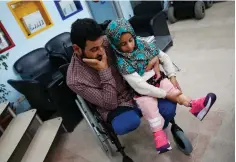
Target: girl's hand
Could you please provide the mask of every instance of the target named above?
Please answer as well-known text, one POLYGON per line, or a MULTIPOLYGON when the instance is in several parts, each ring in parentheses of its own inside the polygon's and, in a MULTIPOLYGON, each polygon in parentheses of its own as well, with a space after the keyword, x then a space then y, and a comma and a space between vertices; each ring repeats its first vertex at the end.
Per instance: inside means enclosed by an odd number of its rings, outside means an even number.
POLYGON ((154 69, 157 79, 159 79, 161 76, 159 63, 159 59, 157 59, 156 64, 155 64, 153 69, 154 69))
POLYGON ((155 73, 157 76, 158 78, 160 75, 160 71, 159 62, 159 58, 156 56, 150 61, 149 62, 145 70, 147 71, 145 72, 152 70, 150 69, 154 69, 155 73))
POLYGON ((156 57, 158 56, 155 57, 150 61, 149 62, 145 70, 146 70, 146 72, 151 70, 151 68, 152 70, 154 66, 159 59, 156 57))

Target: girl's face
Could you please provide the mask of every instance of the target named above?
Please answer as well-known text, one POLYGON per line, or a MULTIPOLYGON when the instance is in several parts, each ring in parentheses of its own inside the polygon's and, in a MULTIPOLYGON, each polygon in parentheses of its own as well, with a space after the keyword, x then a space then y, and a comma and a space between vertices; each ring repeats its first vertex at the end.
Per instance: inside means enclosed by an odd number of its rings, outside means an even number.
POLYGON ((125 53, 130 53, 134 50, 135 46, 135 41, 133 37, 130 33, 123 33, 120 38, 120 41, 119 46, 121 51, 125 53))

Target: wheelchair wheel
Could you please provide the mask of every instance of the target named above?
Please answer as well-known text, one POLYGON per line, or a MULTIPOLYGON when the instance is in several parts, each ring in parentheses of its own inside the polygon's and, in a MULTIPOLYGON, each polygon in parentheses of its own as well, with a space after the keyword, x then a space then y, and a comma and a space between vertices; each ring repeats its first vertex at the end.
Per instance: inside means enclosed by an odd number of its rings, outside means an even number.
POLYGON ((169 22, 172 23, 174 23, 178 20, 175 18, 174 11, 174 7, 172 6, 171 5, 168 9, 168 14, 167 14, 169 22))
POLYGON ((185 154, 188 155, 190 155, 193 149, 192 145, 188 138, 185 136, 183 131, 179 130, 177 131, 174 133, 173 132, 173 137, 175 142, 180 150, 181 151, 185 154))
POLYGON ((194 8, 195 18, 197 19, 201 19, 205 17, 205 6, 204 2, 199 0, 199 1, 196 2, 194 8))
POLYGON ((206 3, 205 4, 206 8, 208 8, 212 7, 213 3, 213 1, 212 0, 208 0, 204 2, 206 3))
POLYGON ((112 155, 112 149, 109 142, 109 139, 104 130, 104 129, 100 123, 98 122, 96 117, 94 117, 94 116, 89 109, 89 108, 85 102, 82 98, 78 97, 75 101, 79 109, 87 123, 91 129, 98 143, 105 154, 110 158, 112 155))

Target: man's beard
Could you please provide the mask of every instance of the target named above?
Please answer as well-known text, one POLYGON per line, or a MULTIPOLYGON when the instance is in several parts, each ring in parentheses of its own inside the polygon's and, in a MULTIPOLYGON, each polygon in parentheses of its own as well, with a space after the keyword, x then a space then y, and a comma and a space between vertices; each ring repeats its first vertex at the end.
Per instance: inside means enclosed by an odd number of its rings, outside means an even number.
POLYGON ((84 51, 82 49, 82 53, 81 57, 83 58, 92 59, 96 59, 100 61, 102 60, 102 55, 99 55, 95 58, 91 58, 87 57, 84 51))
POLYGON ((82 51, 81 58, 83 59, 84 58, 88 58, 85 53, 83 49, 82 51))

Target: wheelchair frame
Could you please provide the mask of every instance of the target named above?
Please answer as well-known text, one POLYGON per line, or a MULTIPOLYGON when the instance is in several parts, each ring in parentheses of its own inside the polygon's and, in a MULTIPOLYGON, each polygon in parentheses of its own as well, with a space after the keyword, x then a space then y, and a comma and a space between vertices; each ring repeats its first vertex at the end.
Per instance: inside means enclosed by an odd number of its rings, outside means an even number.
MULTIPOLYGON (((123 157, 123 162, 133 162, 133 160, 128 156, 126 154, 124 150, 125 148, 120 142, 118 138, 111 125, 105 122, 102 118, 98 111, 92 106, 87 104, 85 100, 77 94, 77 98, 75 101, 78 107, 90 128, 105 154, 110 158, 112 157, 112 149, 110 144, 114 144, 117 148, 117 152, 120 152, 123 157)), ((193 150, 192 145, 188 139, 184 134, 183 130, 176 124, 174 119, 170 120, 171 125, 172 123, 171 130, 174 140, 178 147, 184 154, 189 155, 192 151, 193 150)))
POLYGON ((83 116, 87 122, 92 131, 105 154, 110 158, 112 155, 112 149, 110 145, 110 144, 114 144, 116 146, 117 150, 117 152, 119 152, 122 154, 124 162, 132 162, 132 158, 131 160, 126 154, 124 150, 125 147, 122 146, 118 138, 111 125, 107 123, 103 120, 101 116, 96 109, 88 105, 84 99, 78 95, 77 94, 77 98, 75 101, 77 105, 83 116), (92 108, 92 112, 90 109, 92 108))

